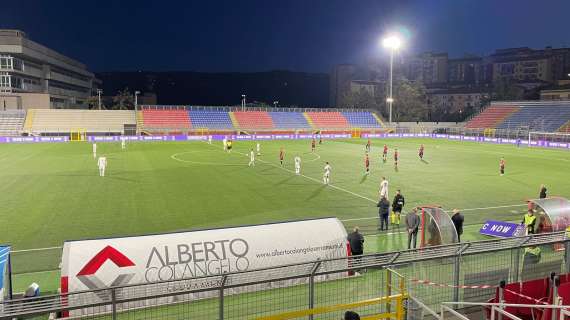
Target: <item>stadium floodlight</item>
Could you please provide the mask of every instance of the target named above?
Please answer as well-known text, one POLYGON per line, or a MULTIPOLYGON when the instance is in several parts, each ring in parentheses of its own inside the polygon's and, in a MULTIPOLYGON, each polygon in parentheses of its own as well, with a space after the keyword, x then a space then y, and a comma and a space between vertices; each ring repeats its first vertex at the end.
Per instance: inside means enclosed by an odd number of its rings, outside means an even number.
POLYGON ((389 103, 389 123, 392 124, 392 116, 393 94, 393 59, 395 51, 401 47, 401 42, 400 38, 394 35, 386 37, 382 40, 382 46, 390 50, 390 63, 389 86, 389 94, 387 100, 388 105, 389 103))
POLYGON ((244 94, 240 95, 242 96, 242 102, 241 100, 242 106, 242 111, 245 111, 246 101, 246 95, 244 94))
POLYGON ((275 108, 276 107, 277 107, 279 103, 279 101, 274 101, 273 103, 275 108))
POLYGON ((138 100, 138 96, 140 93, 140 91, 135 91, 134 94, 134 99, 135 111, 137 110, 138 100))

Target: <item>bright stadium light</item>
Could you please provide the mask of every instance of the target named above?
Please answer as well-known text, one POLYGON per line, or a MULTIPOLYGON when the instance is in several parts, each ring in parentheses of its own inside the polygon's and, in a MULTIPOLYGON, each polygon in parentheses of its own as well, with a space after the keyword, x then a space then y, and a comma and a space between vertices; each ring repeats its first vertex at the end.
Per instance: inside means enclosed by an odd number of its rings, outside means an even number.
POLYGON ((392 124, 392 106, 394 101, 393 96, 393 59, 395 51, 401 47, 402 43, 399 37, 394 35, 385 37, 382 41, 382 46, 390 50, 390 64, 389 87, 389 94, 386 100, 389 105, 389 123, 392 124))
POLYGON ((388 49, 396 50, 400 48, 401 44, 401 39, 396 36, 390 36, 383 39, 382 43, 385 48, 390 48, 388 49))

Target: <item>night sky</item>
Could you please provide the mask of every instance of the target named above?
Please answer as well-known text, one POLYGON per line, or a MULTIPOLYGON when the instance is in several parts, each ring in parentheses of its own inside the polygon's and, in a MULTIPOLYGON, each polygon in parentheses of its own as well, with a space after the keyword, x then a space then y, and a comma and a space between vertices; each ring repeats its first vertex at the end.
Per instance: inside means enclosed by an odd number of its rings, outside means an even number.
POLYGON ((425 51, 448 51, 454 58, 465 53, 488 54, 497 48, 525 46, 540 48, 550 45, 556 47, 570 46, 570 0, 551 0, 545 1, 525 0, 373 1, 321 0, 280 1, 272 0, 248 1, 146 1, 142 0, 108 1, 51 1, 11 0, 0 4, 0 28, 16 28, 27 32, 30 38, 86 63, 94 71, 150 70, 155 71, 185 70, 209 72, 287 70, 313 72, 327 72, 337 63, 360 63, 384 57, 385 53, 378 45, 381 35, 393 29, 402 31, 407 37, 405 50, 411 53, 425 51))

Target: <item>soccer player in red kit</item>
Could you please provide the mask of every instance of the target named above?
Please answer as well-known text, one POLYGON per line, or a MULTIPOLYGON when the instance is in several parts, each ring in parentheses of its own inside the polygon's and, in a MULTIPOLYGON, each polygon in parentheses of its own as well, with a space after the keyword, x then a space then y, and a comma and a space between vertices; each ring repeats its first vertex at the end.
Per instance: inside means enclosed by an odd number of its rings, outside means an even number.
POLYGON ((386 144, 385 144, 383 148, 383 154, 382 158, 385 163, 387 160, 388 148, 386 144))
POLYGON ((369 138, 366 145, 366 152, 370 152, 371 146, 371 141, 369 138))
POLYGON ((424 146, 422 143, 419 149, 419 156, 421 160, 423 160, 424 150, 424 146))
POLYGON ((311 144, 311 152, 314 152, 316 147, 316 141, 314 137, 313 138, 311 144))
POLYGON ((399 157, 399 153, 397 147, 394 152, 394 164, 396 168, 398 165, 399 157))
POLYGON ((366 174, 368 175, 370 171, 369 168, 370 164, 368 151, 367 153, 366 151, 365 156, 365 160, 364 158, 365 166, 366 174))
POLYGON ((505 173, 505 163, 506 165, 504 158, 501 158, 499 164, 500 170, 500 174, 502 177, 505 173))
POLYGON ((284 156, 285 153, 283 147, 281 147, 280 150, 279 157, 281 166, 283 166, 284 156))

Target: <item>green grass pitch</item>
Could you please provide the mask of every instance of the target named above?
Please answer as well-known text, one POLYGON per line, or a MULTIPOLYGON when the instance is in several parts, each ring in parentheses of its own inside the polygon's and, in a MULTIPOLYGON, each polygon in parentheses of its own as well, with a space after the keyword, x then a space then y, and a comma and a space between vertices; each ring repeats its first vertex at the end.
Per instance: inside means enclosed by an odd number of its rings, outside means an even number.
MULTIPOLYGON (((372 141, 371 174, 364 176, 364 139, 325 140, 313 155, 310 151, 310 141, 260 141, 262 154, 253 168, 247 166, 248 158, 244 155, 256 142, 236 141, 232 154, 224 153, 219 142, 209 145, 203 142, 129 143, 125 152, 118 143, 98 143, 98 153, 108 157, 107 177, 99 177, 89 143, 10 145, 0 145, 0 243, 11 244, 16 251, 61 246, 65 239, 121 236, 260 223, 316 217, 335 216, 342 220, 348 228, 358 224, 367 234, 365 252, 400 250, 405 247, 406 235, 393 227, 388 233, 376 231, 378 187, 382 175, 390 181, 390 198, 400 188, 408 201, 404 211, 416 205, 437 204, 448 210, 455 208, 463 209, 467 226, 462 240, 485 239, 477 233, 481 223, 487 219, 519 221, 525 209, 524 199, 537 197, 540 184, 545 182, 551 195, 570 196, 570 152, 562 150, 530 149, 511 146, 425 139, 389 139, 372 141), (321 181, 325 160, 333 166, 331 186, 324 186, 321 181), (298 154, 302 157, 302 177, 293 174, 293 157, 298 154), (402 156, 398 170, 394 170, 392 154, 396 146, 402 156), (390 156, 386 164, 381 161, 381 146, 385 143, 390 147, 390 156), (498 163, 501 156, 506 158, 506 176, 499 176, 498 163), (280 168, 278 156, 280 146, 286 150, 285 166, 280 168), (425 162, 418 160, 417 151, 420 144, 425 144, 425 162)), ((38 281, 46 291, 57 289, 61 248, 48 250, 15 252, 13 256, 16 291, 32 281, 38 281)))

